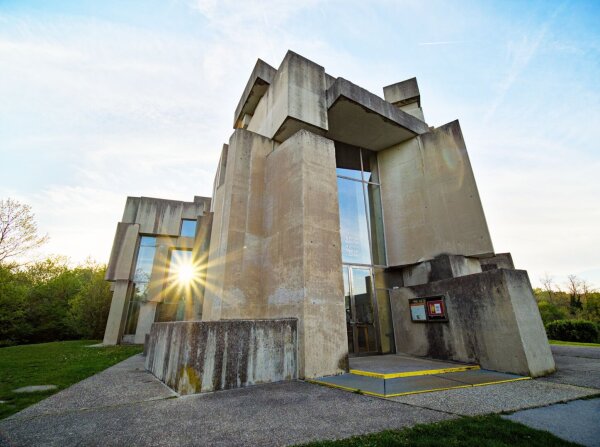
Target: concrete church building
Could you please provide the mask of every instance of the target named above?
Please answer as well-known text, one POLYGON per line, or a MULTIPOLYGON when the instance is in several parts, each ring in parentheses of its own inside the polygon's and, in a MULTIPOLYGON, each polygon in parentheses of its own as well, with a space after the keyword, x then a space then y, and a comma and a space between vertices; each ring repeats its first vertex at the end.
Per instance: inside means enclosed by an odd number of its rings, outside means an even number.
POLYGON ((460 362, 475 362, 491 370, 536 376, 554 371, 554 363, 526 270, 515 270, 510 254, 495 254, 460 125, 456 120, 435 129, 426 123, 415 77, 383 88, 383 98, 344 79, 331 77, 321 66, 289 50, 277 69, 258 59, 234 113, 232 136, 222 150, 212 198, 198 197, 188 202, 129 196, 116 233, 106 278, 114 289, 104 344, 146 343, 147 368, 172 387, 184 393, 228 388, 283 379, 323 377, 347 372, 349 356, 396 353, 460 362))

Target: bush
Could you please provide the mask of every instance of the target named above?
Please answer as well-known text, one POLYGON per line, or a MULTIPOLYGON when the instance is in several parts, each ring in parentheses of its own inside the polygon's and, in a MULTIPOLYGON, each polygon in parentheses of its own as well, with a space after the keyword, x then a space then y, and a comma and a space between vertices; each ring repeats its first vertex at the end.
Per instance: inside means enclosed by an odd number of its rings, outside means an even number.
POLYGON ((589 342, 594 343, 598 341, 599 333, 597 325, 593 322, 584 320, 557 320, 550 323, 546 326, 546 331, 549 338, 554 340, 580 342, 589 342))

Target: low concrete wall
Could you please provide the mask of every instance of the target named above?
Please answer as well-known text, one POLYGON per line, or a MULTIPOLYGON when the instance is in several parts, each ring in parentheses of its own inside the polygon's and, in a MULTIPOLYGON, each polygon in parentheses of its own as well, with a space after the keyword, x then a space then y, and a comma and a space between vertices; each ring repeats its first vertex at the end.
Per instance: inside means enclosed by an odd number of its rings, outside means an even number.
POLYGON ((297 379, 297 319, 274 319, 272 320, 226 320, 207 322, 200 321, 153 323, 147 345, 146 369, 181 395, 236 388, 263 383, 297 379))
POLYGON ((479 363, 483 368, 532 376, 541 376, 554 371, 555 367, 547 338, 526 271, 499 269, 390 291, 391 303, 397 352, 446 360, 479 363), (449 322, 412 322, 410 317, 409 298, 444 295, 449 322))

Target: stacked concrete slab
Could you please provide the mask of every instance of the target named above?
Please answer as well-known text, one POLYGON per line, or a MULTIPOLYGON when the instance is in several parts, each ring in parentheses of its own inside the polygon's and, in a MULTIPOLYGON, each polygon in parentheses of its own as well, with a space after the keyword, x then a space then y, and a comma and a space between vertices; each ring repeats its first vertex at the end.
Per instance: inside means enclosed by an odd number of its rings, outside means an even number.
MULTIPOLYGON (((384 99, 344 79, 330 76, 323 67, 289 50, 277 69, 258 59, 234 113, 234 132, 223 148, 217 170, 210 207, 193 208, 201 228, 192 244, 203 265, 201 320, 216 323, 228 320, 297 319, 298 378, 311 378, 339 374, 347 370, 348 350, 336 167, 336 149, 341 146, 375 152, 379 169, 386 259, 385 274, 374 277, 377 288, 389 288, 392 311, 381 309, 380 333, 395 331, 397 351, 464 361, 477 361, 492 369, 518 373, 541 374, 554 368, 525 272, 505 269, 509 258, 495 255, 469 158, 458 120, 434 129, 425 122, 418 85, 414 78, 384 87, 384 99), (449 322, 432 325, 414 324, 408 319, 408 298, 430 293, 447 294, 449 322), (500 315, 502 340, 485 331, 494 315, 500 315), (515 347, 508 359, 499 355, 498 347, 509 338, 515 347), (467 309, 481 309, 471 314, 477 323, 468 323, 467 309), (466 282, 472 286, 468 293, 457 292, 466 282), (443 340, 441 344, 428 335, 432 331, 443 340)), ((106 343, 119 343, 127 290, 135 255, 135 239, 147 223, 125 216, 117 231, 107 279, 115 281, 115 296, 107 329, 106 343)), ((152 231, 167 229, 170 214, 165 211, 160 216, 152 231)), ((147 335, 151 328, 143 326, 136 341, 147 335)), ((390 303, 378 295, 374 305, 383 306, 390 303)))

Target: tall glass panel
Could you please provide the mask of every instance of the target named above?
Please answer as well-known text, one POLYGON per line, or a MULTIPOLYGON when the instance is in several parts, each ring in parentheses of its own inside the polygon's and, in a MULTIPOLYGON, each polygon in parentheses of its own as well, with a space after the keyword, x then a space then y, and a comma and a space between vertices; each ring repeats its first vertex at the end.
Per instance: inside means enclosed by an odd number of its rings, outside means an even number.
POLYGON ((373 264, 378 265, 386 265, 386 260, 383 219, 382 212, 382 208, 380 190, 380 185, 369 183, 365 183, 367 205, 369 212, 369 222, 370 226, 373 264))
POLYGON ((361 149, 363 168, 364 171, 363 176, 364 181, 379 183, 378 169, 377 160, 377 153, 369 150, 361 149))
POLYGON ((131 335, 135 334, 139 315, 140 303, 147 301, 147 296, 148 284, 151 277, 156 249, 156 237, 142 236, 140 241, 133 278, 134 283, 130 292, 130 299, 124 333, 126 335, 131 335))
POLYGON ((154 237, 142 236, 140 243, 133 280, 135 282, 149 282, 151 275, 156 249, 156 238, 154 237))
POLYGON ((362 183, 342 178, 338 178, 338 193, 340 216, 340 228, 342 243, 342 262, 347 263, 371 264, 371 260, 369 240, 369 235, 362 183))

